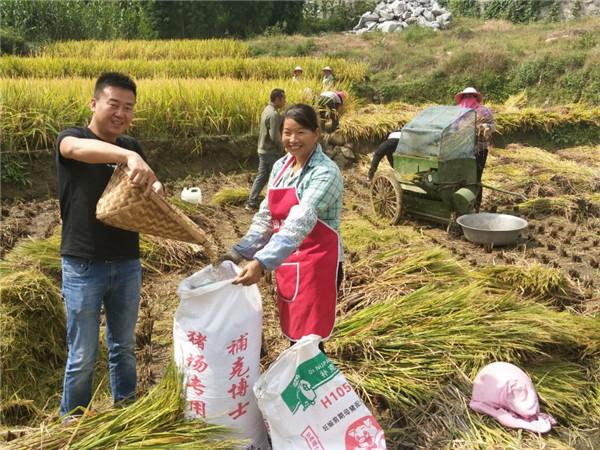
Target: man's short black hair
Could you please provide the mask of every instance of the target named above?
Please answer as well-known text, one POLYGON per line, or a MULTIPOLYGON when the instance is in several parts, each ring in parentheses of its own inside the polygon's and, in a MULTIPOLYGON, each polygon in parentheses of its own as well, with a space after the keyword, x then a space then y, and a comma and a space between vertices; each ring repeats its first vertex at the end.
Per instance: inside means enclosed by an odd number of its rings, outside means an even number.
POLYGON ((278 98, 284 98, 285 96, 285 92, 283 89, 277 88, 272 90, 270 96, 270 100, 271 102, 275 102, 278 98))
POLYGON ((104 72, 98 78, 95 85, 94 96, 97 97, 101 94, 105 87, 109 86, 116 87, 124 89, 129 90, 133 92, 134 96, 137 96, 136 88, 136 84, 129 76, 122 73, 116 72, 104 72))

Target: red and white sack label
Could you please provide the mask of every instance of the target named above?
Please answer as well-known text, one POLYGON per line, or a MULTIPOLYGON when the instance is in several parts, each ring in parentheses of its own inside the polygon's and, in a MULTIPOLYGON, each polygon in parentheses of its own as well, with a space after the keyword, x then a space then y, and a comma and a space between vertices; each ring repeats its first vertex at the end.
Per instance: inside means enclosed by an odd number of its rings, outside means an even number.
POLYGON ((254 387, 259 407, 267 423, 274 450, 291 450, 302 449, 317 450, 356 450, 360 449, 379 450, 386 449, 384 434, 377 421, 332 361, 318 349, 319 337, 314 334, 303 338, 284 352, 259 379, 254 387))
POLYGON ((183 373, 187 404, 185 415, 189 419, 200 418, 209 423, 226 426, 233 431, 231 438, 248 440, 250 445, 242 447, 251 450, 266 450, 270 448, 264 423, 252 391, 252 386, 260 374, 260 352, 262 332, 262 306, 260 294, 256 285, 248 287, 232 285, 239 268, 230 262, 226 262, 216 269, 210 266, 182 281, 177 291, 180 298, 180 304, 174 318, 174 356, 177 367, 183 373))

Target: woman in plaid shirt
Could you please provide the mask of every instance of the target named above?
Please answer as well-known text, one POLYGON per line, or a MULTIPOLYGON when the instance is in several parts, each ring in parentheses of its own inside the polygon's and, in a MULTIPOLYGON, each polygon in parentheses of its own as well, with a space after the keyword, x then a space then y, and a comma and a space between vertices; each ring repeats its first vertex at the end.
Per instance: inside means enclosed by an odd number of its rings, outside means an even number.
POLYGON ((317 114, 310 105, 298 104, 289 108, 284 114, 282 126, 282 142, 288 154, 275 163, 270 176, 268 196, 262 203, 247 233, 221 260, 229 259, 238 262, 243 259, 250 260, 233 283, 247 285, 258 282, 266 270, 274 270, 277 287, 277 293, 281 327, 285 336, 293 342, 308 334, 317 334, 323 339, 328 338, 333 328, 338 287, 342 277, 342 247, 338 232, 342 207, 343 180, 340 170, 334 162, 324 154, 319 143, 320 131, 317 114))

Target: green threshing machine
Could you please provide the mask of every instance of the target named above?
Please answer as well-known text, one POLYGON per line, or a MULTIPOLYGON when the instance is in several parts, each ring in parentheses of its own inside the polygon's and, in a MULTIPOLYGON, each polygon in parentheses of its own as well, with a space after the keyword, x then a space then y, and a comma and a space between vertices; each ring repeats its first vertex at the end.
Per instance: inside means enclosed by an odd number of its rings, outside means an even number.
POLYGON ((434 106, 423 110, 415 118, 402 128, 398 144, 393 156, 394 169, 377 173, 371 185, 371 201, 375 213, 395 224, 406 214, 446 224, 452 222, 454 217, 473 212, 476 198, 482 186, 477 181, 477 173, 475 156, 476 134, 476 114, 474 110, 453 106, 434 106))

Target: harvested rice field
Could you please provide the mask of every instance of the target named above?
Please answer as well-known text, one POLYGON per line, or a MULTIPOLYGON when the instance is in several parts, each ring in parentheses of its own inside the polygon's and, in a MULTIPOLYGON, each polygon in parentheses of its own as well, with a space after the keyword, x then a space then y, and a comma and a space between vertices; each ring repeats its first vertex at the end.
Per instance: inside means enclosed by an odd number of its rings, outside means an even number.
MULTIPOLYGON (((527 202, 504 193, 485 191, 482 209, 519 215, 530 221, 526 236, 509 247, 485 248, 466 241, 460 231, 407 217, 393 227, 375 216, 370 207, 369 187, 364 181, 370 157, 363 154, 354 166, 344 171, 345 190, 342 228, 345 251, 345 275, 335 331, 326 349, 384 427, 389 448, 516 449, 600 449, 600 197, 600 148, 580 147, 553 152, 515 144, 491 150, 483 182, 526 195, 527 202), (559 425, 547 435, 509 430, 468 408, 473 377, 484 364, 498 360, 513 362, 528 372, 536 385, 543 410, 557 418, 559 425)), ((175 293, 179 280, 208 264, 201 247, 147 237, 142 240, 145 281, 137 332, 138 375, 140 400, 122 410, 112 410, 104 360, 99 359, 94 414, 75 427, 56 425, 65 350, 59 337, 63 316, 58 291, 60 274, 58 205, 55 201, 3 203, 2 262, 0 267, 3 317, 18 317, 22 325, 2 326, 2 434, 6 449, 68 448, 142 448, 143 438, 154 437, 155 448, 205 448, 231 448, 232 443, 214 440, 221 430, 181 421, 181 404, 176 402, 177 380, 170 366, 173 315, 179 301, 175 293), (139 411, 155 411, 157 418, 151 425, 139 420, 139 411), (43 317, 55 326, 33 327, 27 317, 43 317), (28 351, 28 342, 49 342, 47 346, 28 351), (15 371, 28 373, 27 378, 13 376, 15 371)), ((237 174, 193 177, 166 183, 172 201, 209 234, 215 250, 223 251, 243 235, 253 216, 242 208, 253 178, 251 171, 237 174), (176 198, 183 186, 201 185, 204 201, 197 207, 176 198)), ((268 277, 260 284, 265 312, 263 370, 289 345, 280 333, 272 285, 268 277)))

